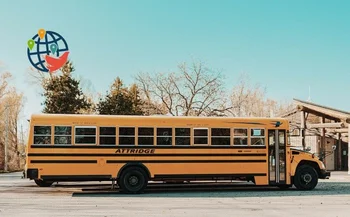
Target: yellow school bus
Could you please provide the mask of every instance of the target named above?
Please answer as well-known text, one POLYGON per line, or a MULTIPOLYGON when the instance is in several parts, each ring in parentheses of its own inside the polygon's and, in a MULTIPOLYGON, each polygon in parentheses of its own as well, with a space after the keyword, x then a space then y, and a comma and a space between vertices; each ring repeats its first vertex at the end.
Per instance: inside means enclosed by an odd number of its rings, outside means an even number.
POLYGON ((164 181, 231 180, 237 179, 251 181, 257 185, 276 186, 283 188, 287 188, 293 185, 298 189, 305 190, 315 189, 319 179, 329 178, 330 173, 326 171, 324 163, 311 153, 291 148, 288 143, 289 122, 285 119, 275 118, 242 118, 220 117, 180 117, 158 116, 122 116, 88 115, 39 114, 31 116, 26 162, 25 177, 34 180, 38 186, 45 187, 51 186, 53 182, 74 181, 99 181, 116 180, 122 191, 129 193, 141 193, 150 181, 164 181))

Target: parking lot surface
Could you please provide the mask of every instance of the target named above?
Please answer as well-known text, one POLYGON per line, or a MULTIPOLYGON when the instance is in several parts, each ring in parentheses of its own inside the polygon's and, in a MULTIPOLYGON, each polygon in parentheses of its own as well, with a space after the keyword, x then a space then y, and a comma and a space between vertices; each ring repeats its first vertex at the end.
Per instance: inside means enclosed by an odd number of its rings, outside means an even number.
POLYGON ((99 183, 59 183, 47 188, 41 188, 36 186, 32 180, 21 179, 21 173, 0 174, 0 217, 29 216, 61 216, 135 216, 139 217, 146 216, 216 216, 235 216, 239 217, 248 216, 257 216, 261 217, 270 216, 327 216, 350 217, 350 175, 346 172, 333 172, 330 180, 320 180, 318 186, 313 191, 299 191, 293 188, 286 190, 281 190, 274 188, 249 188, 243 187, 229 188, 222 190, 208 188, 203 190, 183 190, 169 191, 165 189, 154 191, 150 190, 140 195, 127 195, 116 192, 100 192, 96 189, 109 189, 109 182, 99 183), (81 190, 88 190, 86 194, 81 190))

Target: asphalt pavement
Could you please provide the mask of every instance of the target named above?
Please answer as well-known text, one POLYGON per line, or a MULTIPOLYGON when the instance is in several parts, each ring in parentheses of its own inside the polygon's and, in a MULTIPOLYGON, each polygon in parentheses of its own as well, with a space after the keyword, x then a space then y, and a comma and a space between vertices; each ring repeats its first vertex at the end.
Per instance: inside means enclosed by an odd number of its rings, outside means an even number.
POLYGON ((106 216, 135 216, 139 217, 146 216, 231 216, 257 216, 262 217, 269 216, 333 216, 346 217, 350 216, 350 175, 346 172, 333 172, 330 180, 321 180, 316 188, 311 191, 299 191, 294 188, 287 190, 280 190, 276 188, 232 187, 225 189, 204 188, 199 190, 193 189, 172 190, 168 187, 155 191, 151 189, 140 195, 123 195, 116 190, 110 191, 110 182, 68 183, 59 183, 47 188, 41 188, 36 186, 33 181, 21 178, 22 173, 14 173, 0 174, 0 217, 29 216, 106 216))

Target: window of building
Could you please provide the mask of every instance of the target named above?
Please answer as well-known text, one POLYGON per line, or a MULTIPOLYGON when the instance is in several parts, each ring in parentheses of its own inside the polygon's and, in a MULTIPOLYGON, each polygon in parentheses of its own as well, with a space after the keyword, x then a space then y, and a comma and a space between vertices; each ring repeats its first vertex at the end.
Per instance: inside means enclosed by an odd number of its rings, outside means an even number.
POLYGON ((138 130, 138 144, 139 146, 146 145, 153 145, 154 139, 154 128, 144 127, 139 127, 138 130))
POLYGON ((171 147, 172 143, 172 128, 157 128, 157 145, 165 145, 169 146, 170 145, 171 147))
POLYGON ((191 129, 189 128, 175 128, 175 145, 190 145, 191 143, 190 138, 191 140, 191 129))
POLYGON ((206 128, 198 128, 194 129, 194 144, 197 145, 207 145, 208 143, 208 129, 206 128))
POLYGON ((102 145, 116 145, 116 127, 100 127, 99 140, 99 144, 102 145))
POLYGON ((122 145, 135 145, 135 128, 133 127, 119 127, 119 144, 122 145))
POLYGON ((265 145, 265 130, 263 129, 251 129, 251 145, 265 145))
POLYGON ((233 145, 244 145, 244 146, 248 145, 248 130, 246 129, 236 128, 234 129, 233 138, 233 145))
POLYGON ((34 144, 51 144, 51 126, 34 126, 34 144))
POLYGON ((211 145, 230 145, 230 128, 212 128, 211 131, 211 145))
POLYGON ((296 128, 296 129, 293 130, 292 133, 293 136, 300 136, 300 130, 296 128))
POLYGON ((68 144, 72 144, 72 127, 70 126, 55 126, 54 129, 54 144, 64 144, 64 145, 68 144))
POLYGON ((90 126, 79 126, 75 127, 75 144, 96 144, 96 127, 90 126))

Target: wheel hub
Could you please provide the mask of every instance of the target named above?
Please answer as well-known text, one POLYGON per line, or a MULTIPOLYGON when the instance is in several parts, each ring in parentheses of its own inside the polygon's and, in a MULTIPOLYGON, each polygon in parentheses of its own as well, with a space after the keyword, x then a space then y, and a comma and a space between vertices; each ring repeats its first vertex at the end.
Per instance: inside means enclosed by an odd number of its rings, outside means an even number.
POLYGON ((138 182, 138 178, 135 176, 131 176, 129 179, 129 183, 132 185, 136 185, 138 182))
POLYGON ((303 181, 306 183, 308 183, 312 181, 312 176, 309 174, 305 174, 303 177, 303 181))

